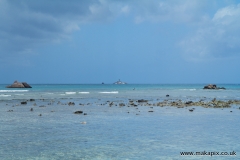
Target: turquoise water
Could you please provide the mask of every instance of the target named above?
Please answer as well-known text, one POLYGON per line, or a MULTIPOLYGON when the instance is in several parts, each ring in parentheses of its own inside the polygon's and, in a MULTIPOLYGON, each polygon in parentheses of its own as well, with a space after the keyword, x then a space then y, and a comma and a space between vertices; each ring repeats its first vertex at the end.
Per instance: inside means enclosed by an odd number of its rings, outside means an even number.
POLYGON ((129 99, 148 99, 149 103, 166 99, 166 94, 170 95, 169 99, 192 100, 198 100, 204 97, 210 100, 214 98, 225 100, 234 99, 240 99, 240 86, 227 84, 219 85, 228 89, 226 90, 202 90, 204 85, 200 84, 182 85, 176 85, 32 85, 33 88, 27 89, 8 89, 4 87, 7 85, 0 85, 0 155, 1 159, 89 159, 202 159, 240 159, 240 150, 239 129, 240 113, 239 106, 234 105, 230 108, 205 108, 196 106, 194 112, 189 112, 187 107, 181 108, 171 107, 143 106, 131 107, 125 106, 119 107, 118 103, 127 103, 129 99), (179 152, 236 152, 237 156, 181 156, 179 152), (72 113, 81 110, 88 115, 78 115, 72 113), (27 105, 20 105, 21 101, 27 101, 27 105), (68 102, 73 102, 76 104, 69 107, 68 102), (109 102, 114 102, 114 105, 108 106, 109 102), (29 101, 32 97, 36 101, 29 101), (29 110, 33 107, 33 111, 29 110))
POLYGON ((99 85, 94 85, 32 85, 33 88, 15 89, 8 89, 4 87, 7 85, 0 85, 0 98, 4 100, 20 99, 38 98, 54 99, 65 98, 97 98, 108 97, 110 98, 115 96, 120 97, 127 98, 125 97, 134 98, 161 98, 165 98, 165 95, 168 94, 173 98, 179 98, 190 97, 194 98, 205 97, 211 98, 230 99, 240 99, 240 85, 227 84, 217 85, 220 86, 224 86, 228 90, 202 90, 204 84, 173 84, 169 85, 165 84, 159 85, 154 84, 148 85, 147 84, 143 85, 138 84, 134 85, 99 85))

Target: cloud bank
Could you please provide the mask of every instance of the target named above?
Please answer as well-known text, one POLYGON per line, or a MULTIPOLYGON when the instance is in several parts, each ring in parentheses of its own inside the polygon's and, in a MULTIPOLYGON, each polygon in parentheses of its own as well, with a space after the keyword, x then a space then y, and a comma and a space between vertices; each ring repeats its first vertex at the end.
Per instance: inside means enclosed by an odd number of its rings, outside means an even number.
POLYGON ((192 59, 203 59, 217 57, 217 58, 221 57, 234 56, 240 54, 240 24, 239 20, 240 14, 240 4, 234 5, 229 6, 219 9, 209 21, 200 27, 191 35, 182 41, 180 44, 184 50, 186 56, 192 59))
POLYGON ((0 12, 1 23, 0 26, 0 36, 1 46, 0 50, 7 52, 4 54, 25 53, 31 51, 35 47, 40 46, 43 44, 58 42, 69 37, 71 33, 80 29, 79 23, 93 19, 97 11, 91 5, 94 1, 87 1, 88 3, 81 1, 32 1, 28 0, 24 1, 13 1, 1 0, 0 5, 2 9, 0 12), (92 7, 92 10, 88 9, 92 7))
POLYGON ((135 0, 131 1, 121 0, 92 0, 82 1, 76 0, 66 1, 62 0, 60 1, 56 0, 50 1, 45 0, 39 1, 26 0, 20 1, 15 0, 11 1, 5 0, 0 0, 0 17, 1 21, 0 26, 0 54, 1 58, 7 56, 11 57, 17 54, 30 54, 34 53, 34 49, 50 43, 58 43, 70 38, 75 31, 79 31, 82 25, 88 23, 110 23, 121 16, 127 16, 132 18, 133 22, 139 25, 142 23, 160 23, 171 22, 177 25, 182 24, 193 28, 191 32, 179 42, 174 42, 180 44, 184 55, 190 59, 199 59, 208 57, 229 56, 239 54, 240 48, 239 40, 240 28, 238 20, 240 16, 240 4, 234 4, 219 8, 215 11, 210 9, 212 6, 219 7, 215 5, 219 1, 212 1, 198 0, 194 1, 190 0, 181 1, 163 0, 154 0, 150 1, 142 0, 135 0))

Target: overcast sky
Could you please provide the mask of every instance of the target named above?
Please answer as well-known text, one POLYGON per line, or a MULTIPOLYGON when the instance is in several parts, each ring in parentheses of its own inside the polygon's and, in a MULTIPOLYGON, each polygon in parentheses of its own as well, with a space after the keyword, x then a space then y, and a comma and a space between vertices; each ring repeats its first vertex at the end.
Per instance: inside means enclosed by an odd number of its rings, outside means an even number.
POLYGON ((240 83, 240 2, 232 0, 110 0, 43 0, 39 1, 31 0, 0 0, 0 84, 11 84, 14 80, 25 81, 31 84, 40 83, 113 83, 119 79, 129 83, 240 83))

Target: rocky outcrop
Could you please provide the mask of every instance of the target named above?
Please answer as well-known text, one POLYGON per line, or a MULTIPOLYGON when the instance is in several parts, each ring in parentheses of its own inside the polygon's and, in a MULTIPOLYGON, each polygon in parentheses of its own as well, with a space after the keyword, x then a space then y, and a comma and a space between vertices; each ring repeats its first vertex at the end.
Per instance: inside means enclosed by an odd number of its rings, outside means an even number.
POLYGON ((22 84, 23 84, 25 88, 32 88, 30 85, 25 82, 22 82, 22 84))
POLYGON ((221 87, 217 87, 217 85, 215 84, 211 84, 204 86, 203 90, 204 89, 225 89, 227 88, 221 87))
POLYGON ((14 82, 12 85, 6 86, 6 88, 32 88, 30 85, 25 82, 21 82, 15 81, 14 82))

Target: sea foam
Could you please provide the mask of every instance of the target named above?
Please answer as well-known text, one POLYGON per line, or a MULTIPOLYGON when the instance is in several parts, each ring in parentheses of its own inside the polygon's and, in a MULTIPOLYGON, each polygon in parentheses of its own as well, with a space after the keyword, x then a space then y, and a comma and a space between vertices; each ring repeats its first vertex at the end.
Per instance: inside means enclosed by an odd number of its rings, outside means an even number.
POLYGON ((9 95, 1 94, 0 97, 10 97, 12 95, 9 95))
POLYGON ((100 92, 98 93, 107 94, 118 94, 118 91, 113 91, 109 92, 100 92))
POLYGON ((76 94, 76 92, 65 92, 65 94, 76 94))
POLYGON ((0 90, 0 92, 28 92, 30 90, 0 90))

